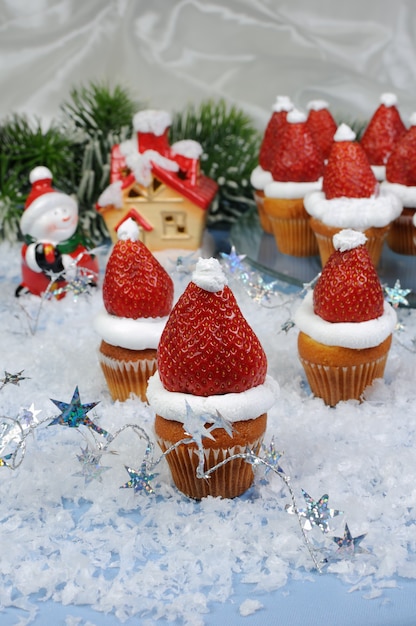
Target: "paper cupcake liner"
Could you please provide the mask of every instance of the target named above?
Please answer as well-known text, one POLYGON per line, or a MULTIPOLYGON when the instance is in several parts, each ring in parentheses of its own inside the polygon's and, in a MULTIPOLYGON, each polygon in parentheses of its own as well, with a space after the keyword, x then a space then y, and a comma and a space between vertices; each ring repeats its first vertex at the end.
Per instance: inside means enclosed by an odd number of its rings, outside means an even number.
MULTIPOLYGON (((166 459, 170 469, 173 481, 178 489, 187 496, 198 500, 207 496, 233 498, 241 495, 248 490, 254 480, 254 473, 251 465, 243 459, 233 459, 217 469, 206 479, 197 477, 196 472, 199 459, 196 453, 194 444, 181 444, 166 455, 166 459)), ((228 458, 236 454, 244 453, 248 450, 246 446, 237 445, 231 448, 223 449, 204 449, 204 466, 205 470, 209 469, 228 458)), ((163 453, 172 446, 173 442, 158 439, 158 443, 163 453)), ((256 454, 259 452, 263 437, 252 442, 249 446, 256 454)))
POLYGON ((273 234, 273 230, 271 222, 267 214, 264 209, 264 191, 254 190, 254 198, 256 205, 260 223, 261 226, 264 231, 269 234, 273 234))
POLYGON ((134 361, 119 361, 109 357, 99 352, 99 361, 110 393, 113 400, 125 401, 132 394, 138 396, 143 402, 147 402, 146 393, 148 380, 155 372, 157 368, 157 359, 138 359, 134 361))
POLYGON ((299 357, 302 364, 310 387, 314 395, 322 398, 327 405, 334 406, 339 402, 344 400, 355 399, 360 400, 364 391, 375 379, 383 377, 387 358, 387 353, 372 361, 367 363, 355 365, 338 367, 318 364, 305 359, 301 355, 299 357))
POLYGON ((318 255, 319 251, 315 236, 310 227, 310 217, 304 207, 302 198, 295 199, 275 198, 266 197, 264 203, 264 210, 267 215, 271 225, 273 234, 278 248, 281 253, 299 257, 305 257, 318 255))
MULTIPOLYGON (((328 259, 335 249, 333 245, 333 236, 341 230, 341 228, 328 226, 315 218, 311 218, 310 222, 310 226, 315 235, 319 250, 322 266, 325 265, 328 259)), ((386 225, 388 226, 377 228, 376 227, 363 231, 367 238, 366 245, 371 259, 375 267, 378 266, 382 252, 384 243, 388 235, 391 225, 386 225)))
POLYGON ((413 216, 416 210, 408 209, 404 209, 399 217, 393 222, 389 233, 387 237, 387 244, 392 251, 404 255, 416 255, 415 235, 416 229, 413 223, 413 216))

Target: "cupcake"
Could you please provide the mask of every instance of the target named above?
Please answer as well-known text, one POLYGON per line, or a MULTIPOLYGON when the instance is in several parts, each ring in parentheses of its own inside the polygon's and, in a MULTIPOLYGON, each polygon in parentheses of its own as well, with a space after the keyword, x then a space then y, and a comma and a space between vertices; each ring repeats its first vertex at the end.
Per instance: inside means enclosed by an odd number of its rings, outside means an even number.
POLYGON ((277 393, 277 385, 267 373, 267 359, 259 340, 241 312, 217 259, 199 259, 191 281, 173 309, 161 337, 158 349, 158 370, 149 380, 147 395, 149 403, 155 412, 155 431, 158 444, 164 453, 174 446, 166 455, 174 483, 180 491, 192 498, 199 499, 209 495, 231 498, 241 495, 251 486, 254 476, 252 466, 243 459, 237 458, 227 462, 227 458, 249 450, 258 454, 267 425, 267 411, 273 406, 277 393), (185 426, 189 412, 201 419, 209 436, 202 438, 204 467, 205 471, 224 461, 223 465, 212 472, 207 479, 198 475, 198 450, 195 441, 189 444, 190 432, 185 426))
POLYGON ((387 358, 396 322, 396 314, 392 306, 385 301, 379 279, 366 247, 364 233, 345 228, 334 236, 334 251, 324 268, 312 292, 308 293, 295 315, 294 320, 299 329, 298 344, 299 357, 302 364, 310 387, 314 395, 323 399, 326 404, 332 406, 343 400, 355 399, 360 400, 365 389, 375 379, 383 377, 387 358))
POLYGON ((174 291, 172 279, 148 249, 139 239, 139 229, 137 224, 132 218, 128 218, 117 228, 118 240, 113 248, 107 264, 102 288, 104 308, 94 320, 94 328, 102 339, 99 349, 99 361, 111 395, 113 400, 125 401, 132 393, 146 402, 146 390, 148 378, 155 372, 157 365, 157 346, 172 307, 174 291))
POLYGON ((311 217, 310 225, 317 239, 322 267, 334 250, 333 243, 333 236, 342 229, 347 228, 363 231, 367 239, 367 246, 374 265, 378 265, 384 242, 392 222, 401 212, 402 206, 398 197, 388 190, 381 188, 372 170, 367 157, 351 128, 345 124, 341 124, 337 130, 323 177, 322 190, 307 194, 304 202, 306 210, 311 217))
POLYGON ((251 177, 251 183, 254 189, 254 197, 258 212, 260 223, 265 232, 272 234, 273 230, 269 219, 264 210, 264 187, 267 183, 272 181, 270 170, 272 166, 274 152, 286 122, 287 112, 294 108, 291 100, 286 96, 278 96, 273 107, 273 111, 265 130, 259 153, 259 164, 253 171, 251 177))
POLYGON ((334 136, 337 129, 337 125, 328 107, 329 107, 328 103, 324 100, 311 100, 307 105, 308 114, 307 121, 307 125, 312 136, 312 137, 321 150, 324 160, 327 161, 332 145, 334 136))
POLYGON ((309 216, 305 210, 303 200, 306 193, 321 188, 324 163, 322 153, 313 139, 306 123, 306 115, 294 108, 287 115, 287 122, 275 151, 271 171, 272 181, 264 186, 264 210, 271 223, 277 247, 281 253, 299 257, 306 257, 318 254, 318 247, 313 233, 309 225, 309 216))
POLYGON ((388 160, 386 167, 386 179, 382 184, 382 189, 395 194, 400 198, 403 208, 393 223, 387 238, 387 244, 394 252, 405 255, 416 255, 416 246, 414 240, 414 234, 413 218, 416 211, 416 111, 410 118, 410 127, 397 143, 388 160))
POLYGON ((397 142, 406 131, 406 128, 402 120, 397 107, 397 98, 395 94, 391 93, 382 93, 380 100, 380 104, 373 115, 363 133, 360 142, 366 154, 377 180, 381 181, 385 179, 386 171, 386 164, 394 147, 397 142))

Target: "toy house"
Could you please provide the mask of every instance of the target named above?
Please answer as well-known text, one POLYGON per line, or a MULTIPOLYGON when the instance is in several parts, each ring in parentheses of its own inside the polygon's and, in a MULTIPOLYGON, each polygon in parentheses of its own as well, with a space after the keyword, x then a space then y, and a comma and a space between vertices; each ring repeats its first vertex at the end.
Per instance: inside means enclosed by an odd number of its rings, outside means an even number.
POLYGON ((168 133, 171 122, 170 115, 164 111, 146 110, 136 114, 133 123, 137 137, 116 145, 112 149, 111 160, 110 184, 99 197, 97 207, 105 222, 113 242, 117 240, 116 231, 117 227, 130 213, 139 224, 141 241, 152 251, 172 248, 190 250, 196 250, 201 247, 202 238, 205 227, 207 212, 215 197, 218 189, 217 183, 200 172, 201 144, 192 140, 182 140, 169 146, 168 133))

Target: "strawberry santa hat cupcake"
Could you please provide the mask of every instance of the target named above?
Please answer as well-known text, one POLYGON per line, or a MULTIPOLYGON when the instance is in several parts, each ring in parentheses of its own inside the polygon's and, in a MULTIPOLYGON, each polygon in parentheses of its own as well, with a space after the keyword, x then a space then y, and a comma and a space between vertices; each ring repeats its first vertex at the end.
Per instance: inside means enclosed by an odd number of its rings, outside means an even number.
POLYGON ((414 240, 414 231, 413 218, 416 212, 416 111, 410 117, 410 127, 396 144, 388 160, 386 168, 386 179, 382 184, 382 189, 395 194, 400 200, 403 206, 403 210, 393 223, 387 238, 387 243, 390 249, 399 254, 408 255, 416 255, 416 246, 414 240))
POLYGON ((274 154, 286 123, 287 113, 294 108, 293 104, 288 96, 278 95, 272 110, 272 114, 266 127, 259 151, 259 164, 253 171, 251 175, 251 181, 254 191, 254 197, 258 212, 260 223, 264 231, 273 234, 273 229, 269 219, 264 210, 264 186, 273 180, 270 172, 273 162, 274 154))
POLYGON ((306 122, 306 115, 297 109, 293 109, 287 113, 286 124, 273 156, 271 171, 272 181, 264 186, 264 210, 270 221, 278 249, 281 253, 301 257, 317 255, 318 251, 316 240, 309 224, 309 215, 305 210, 303 200, 306 193, 321 188, 324 168, 324 159, 320 149, 313 139, 306 122))
POLYGON ((374 113, 363 133, 360 142, 367 156, 377 180, 381 181, 385 179, 386 173, 386 164, 393 149, 397 142, 406 131, 406 128, 402 120, 397 106, 398 102, 397 96, 392 93, 383 93, 380 98, 380 104, 374 113))
POLYGON ((326 404, 333 406, 344 400, 354 399, 361 400, 364 390, 377 378, 383 377, 397 317, 393 307, 384 300, 382 287, 366 247, 364 233, 350 229, 345 229, 334 235, 334 251, 325 266, 312 292, 308 293, 294 316, 295 323, 299 329, 298 344, 299 356, 311 389, 315 396, 322 398, 326 404))
POLYGON ((102 288, 103 294, 104 308, 94 320, 94 329, 102 339, 99 349, 99 361, 113 400, 125 401, 132 393, 146 402, 146 390, 148 378, 153 374, 157 366, 157 347, 173 303, 174 290, 173 281, 159 262, 139 239, 139 227, 132 218, 128 218, 117 228, 118 240, 113 248, 107 264, 102 288))
POLYGON ((191 281, 173 309, 161 337, 158 349, 158 370, 149 380, 147 395, 150 405, 156 413, 155 430, 158 442, 163 452, 169 451, 166 456, 174 482, 180 491, 192 498, 199 499, 208 495, 233 498, 248 490, 253 480, 252 466, 241 458, 226 462, 206 479, 197 474, 198 462, 197 446, 188 425, 189 414, 195 415, 205 426, 205 436, 202 440, 204 468, 208 470, 229 457, 250 450, 258 453, 266 428, 268 411, 274 404, 278 391, 277 383, 267 374, 267 359, 259 340, 241 312, 218 261, 212 259, 199 259, 191 281))
POLYGON ((392 222, 401 213, 402 207, 400 199, 390 191, 381 188, 372 170, 367 157, 354 132, 347 124, 341 124, 337 130, 323 177, 322 190, 309 193, 304 198, 305 209, 311 218, 310 225, 317 239, 323 267, 333 251, 333 236, 342 229, 351 228, 365 232, 368 249, 374 265, 378 265, 384 242, 392 222))

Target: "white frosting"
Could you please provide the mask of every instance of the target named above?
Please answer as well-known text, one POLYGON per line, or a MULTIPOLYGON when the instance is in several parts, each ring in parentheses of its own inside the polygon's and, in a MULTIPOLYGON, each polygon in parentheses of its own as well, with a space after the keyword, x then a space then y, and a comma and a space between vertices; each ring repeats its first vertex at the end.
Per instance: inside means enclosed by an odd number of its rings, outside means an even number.
POLYGON ((166 391, 160 380, 158 371, 148 380, 147 397, 150 405, 155 412, 166 419, 183 423, 186 416, 186 403, 188 403, 192 410, 197 414, 211 413, 215 416, 219 412, 223 418, 231 422, 253 419, 268 411, 275 403, 280 391, 278 384, 272 377, 266 376, 265 383, 240 393, 233 393, 204 397, 183 393, 166 391))
POLYGON ((325 109, 327 109, 329 105, 327 101, 321 99, 317 99, 315 100, 311 100, 307 105, 307 110, 312 110, 317 111, 325 109))
POLYGON ((380 100, 381 104, 385 105, 387 107, 391 107, 397 105, 398 101, 396 94, 387 92, 381 95, 380 100))
POLYGON ((107 343, 111 345, 134 350, 157 349, 161 335, 169 317, 149 318, 141 318, 135 319, 112 316, 103 308, 95 318, 93 322, 93 327, 96 333, 107 343))
POLYGON ((294 321, 300 330, 318 342, 330 346, 337 346, 355 349, 363 349, 378 346, 394 331, 397 320, 396 312, 389 303, 384 302, 384 313, 378 319, 361 322, 344 322, 334 323, 324 320, 314 313, 313 306, 313 293, 309 291, 294 316, 294 321))
POLYGON ((199 287, 210 292, 216 292, 221 291, 228 282, 226 277, 218 260, 214 258, 205 259, 200 257, 196 264, 195 269, 192 275, 192 281, 199 287))
POLYGON ((278 181, 274 181, 267 184, 264 188, 265 196, 272 198, 283 198, 290 199, 303 198, 306 194, 315 190, 320 190, 322 186, 322 178, 320 178, 316 181, 308 182, 278 181))
POLYGON ((373 165, 372 163, 371 168, 377 180, 378 181, 382 182, 381 181, 385 180, 386 176, 386 166, 384 165, 373 165))
POLYGON ((200 143, 194 140, 190 139, 186 139, 175 142, 171 145, 171 149, 174 154, 180 155, 190 159, 199 159, 203 152, 202 147, 200 143))
POLYGON ((397 183, 393 183, 386 180, 381 183, 381 191, 393 194, 400 199, 402 206, 408 208, 412 208, 416 209, 416 186, 408 186, 397 183))
POLYGON ((287 112, 293 109, 293 104, 291 100, 288 96, 277 96, 276 100, 272 108, 273 111, 276 112, 286 111, 287 112))
POLYGON ((356 138, 356 134, 347 124, 343 123, 338 126, 337 130, 334 135, 333 139, 338 142, 343 141, 354 141, 356 138))
POLYGON ((293 124, 306 122, 306 115, 298 109, 294 108, 289 111, 286 118, 286 121, 293 124))
POLYGON ((307 194, 304 199, 304 205, 307 212, 312 216, 329 226, 365 230, 371 227, 384 227, 398 217, 402 211, 402 203, 399 196, 382 187, 378 195, 367 198, 351 198, 345 197, 326 199, 324 192, 316 191, 307 194))
POLYGON ((133 124, 134 130, 138 132, 151 133, 157 136, 161 136, 172 123, 171 116, 168 112, 159 110, 147 109, 148 110, 138 111, 133 118, 133 124))
POLYGON ((410 121, 410 126, 415 126, 416 124, 416 112, 413 112, 410 117, 409 123, 410 121))
POLYGON ((132 218, 128 218, 122 222, 117 230, 117 236, 119 240, 126 241, 126 240, 137 241, 139 240, 139 227, 136 221, 132 218))
POLYGON ((259 165, 252 171, 250 179, 251 184, 255 189, 260 190, 264 190, 265 186, 273 181, 272 175, 269 171, 265 170, 259 165))
POLYGON ((344 229, 336 233, 333 237, 333 244, 335 249, 342 252, 356 248, 360 245, 364 245, 367 240, 366 235, 362 232, 351 229, 344 229))

